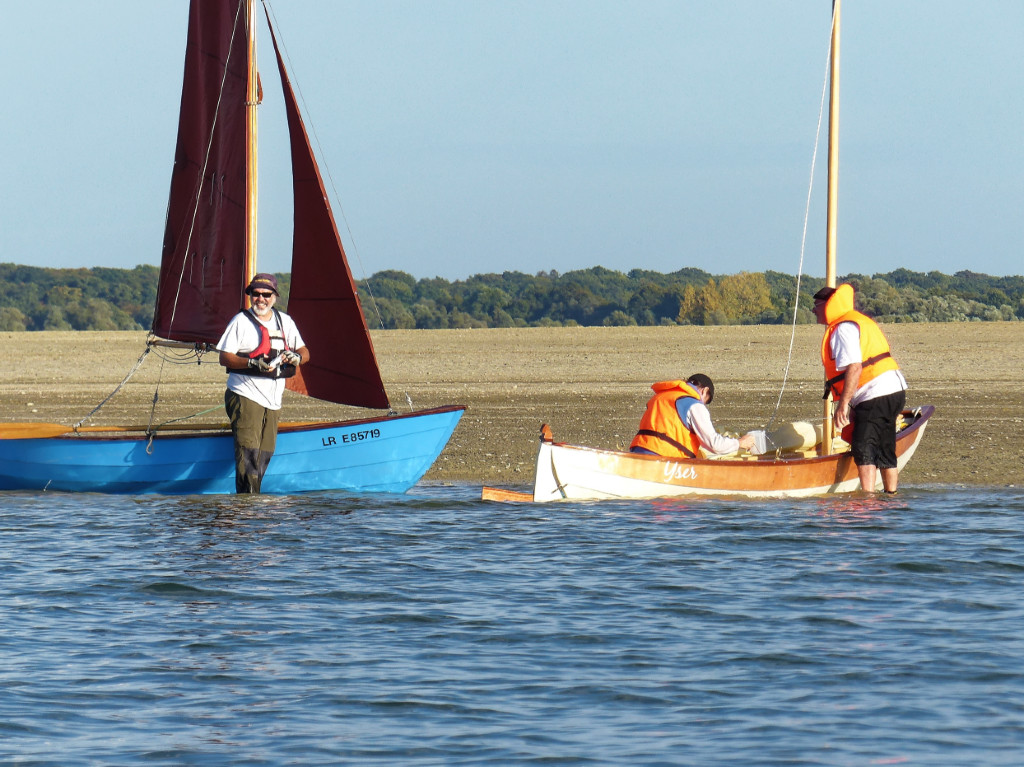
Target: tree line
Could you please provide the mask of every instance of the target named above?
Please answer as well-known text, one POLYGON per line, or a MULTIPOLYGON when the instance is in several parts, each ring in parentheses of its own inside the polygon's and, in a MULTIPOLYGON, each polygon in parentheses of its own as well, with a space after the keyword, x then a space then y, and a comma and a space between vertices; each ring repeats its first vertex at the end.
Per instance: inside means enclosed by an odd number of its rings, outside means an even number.
MULTIPOLYGON (((637 269, 625 273, 598 267, 561 274, 557 272, 481 274, 453 282, 439 277, 418 279, 403 271, 385 270, 359 282, 360 296, 369 327, 390 329, 554 326, 787 324, 793 321, 793 301, 798 285, 794 276, 772 271, 716 276, 700 269, 686 268, 667 274, 637 269)), ((158 275, 157 267, 56 269, 0 263, 0 331, 63 330, 138 330, 151 328, 158 275)), ((856 285, 859 309, 882 322, 1014 321, 1024 319, 1024 276, 994 277, 965 270, 949 275, 898 270, 872 276, 852 274, 839 278, 856 285)), ((799 283, 798 323, 814 323, 811 297, 824 283, 824 279, 804 276, 799 283)), ((288 274, 279 274, 282 307, 287 307, 288 274)))

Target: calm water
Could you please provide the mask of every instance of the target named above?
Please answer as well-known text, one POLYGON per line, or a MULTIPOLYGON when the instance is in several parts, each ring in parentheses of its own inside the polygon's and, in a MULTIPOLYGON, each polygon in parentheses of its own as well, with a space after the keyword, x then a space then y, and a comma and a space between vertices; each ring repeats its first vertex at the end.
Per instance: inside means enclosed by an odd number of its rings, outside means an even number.
POLYGON ((467 487, 425 487, 406 497, 152 498, 11 494, 0 496, 0 763, 63 765, 211 764, 564 765, 1024 765, 1024 489, 907 488, 894 500, 644 502, 530 506, 484 503, 467 487))

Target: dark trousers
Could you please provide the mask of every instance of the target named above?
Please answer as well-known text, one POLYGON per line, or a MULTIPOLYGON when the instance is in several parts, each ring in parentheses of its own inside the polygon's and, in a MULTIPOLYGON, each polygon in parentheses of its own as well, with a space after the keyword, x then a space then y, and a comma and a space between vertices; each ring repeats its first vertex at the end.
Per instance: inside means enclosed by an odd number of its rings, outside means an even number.
POLYGON ((277 430, 280 411, 268 409, 229 390, 225 392, 225 407, 230 420, 234 441, 234 450, 236 473, 236 492, 240 494, 247 493, 260 493, 262 480, 275 450, 277 430))
POLYGON ((853 409, 853 432, 851 444, 852 452, 856 466, 873 465, 880 469, 897 469, 896 442, 896 422, 905 405, 905 390, 894 393, 862 402, 853 409))

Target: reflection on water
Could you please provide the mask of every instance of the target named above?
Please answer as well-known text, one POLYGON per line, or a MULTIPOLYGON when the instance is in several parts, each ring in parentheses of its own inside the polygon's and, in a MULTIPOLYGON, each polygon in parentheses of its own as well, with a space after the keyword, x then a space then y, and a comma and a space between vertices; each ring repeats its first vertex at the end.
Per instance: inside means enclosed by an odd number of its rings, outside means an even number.
POLYGON ((838 522, 864 522, 882 519, 887 516, 910 508, 900 495, 888 495, 881 493, 854 493, 847 496, 829 496, 817 499, 818 514, 838 522))

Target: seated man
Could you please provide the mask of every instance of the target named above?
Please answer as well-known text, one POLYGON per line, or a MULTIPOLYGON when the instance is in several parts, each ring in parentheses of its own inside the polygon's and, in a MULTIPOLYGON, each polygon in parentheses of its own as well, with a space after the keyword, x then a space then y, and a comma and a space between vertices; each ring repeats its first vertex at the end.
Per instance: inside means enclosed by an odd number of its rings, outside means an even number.
POLYGON ((714 428, 707 405, 714 399, 714 384, 706 374, 693 374, 685 381, 676 380, 654 383, 651 388, 656 393, 648 402, 637 434, 630 445, 630 451, 673 458, 698 458, 701 446, 710 453, 718 455, 734 452, 740 448, 749 449, 754 445, 755 437, 750 433, 738 439, 721 436, 714 428))

